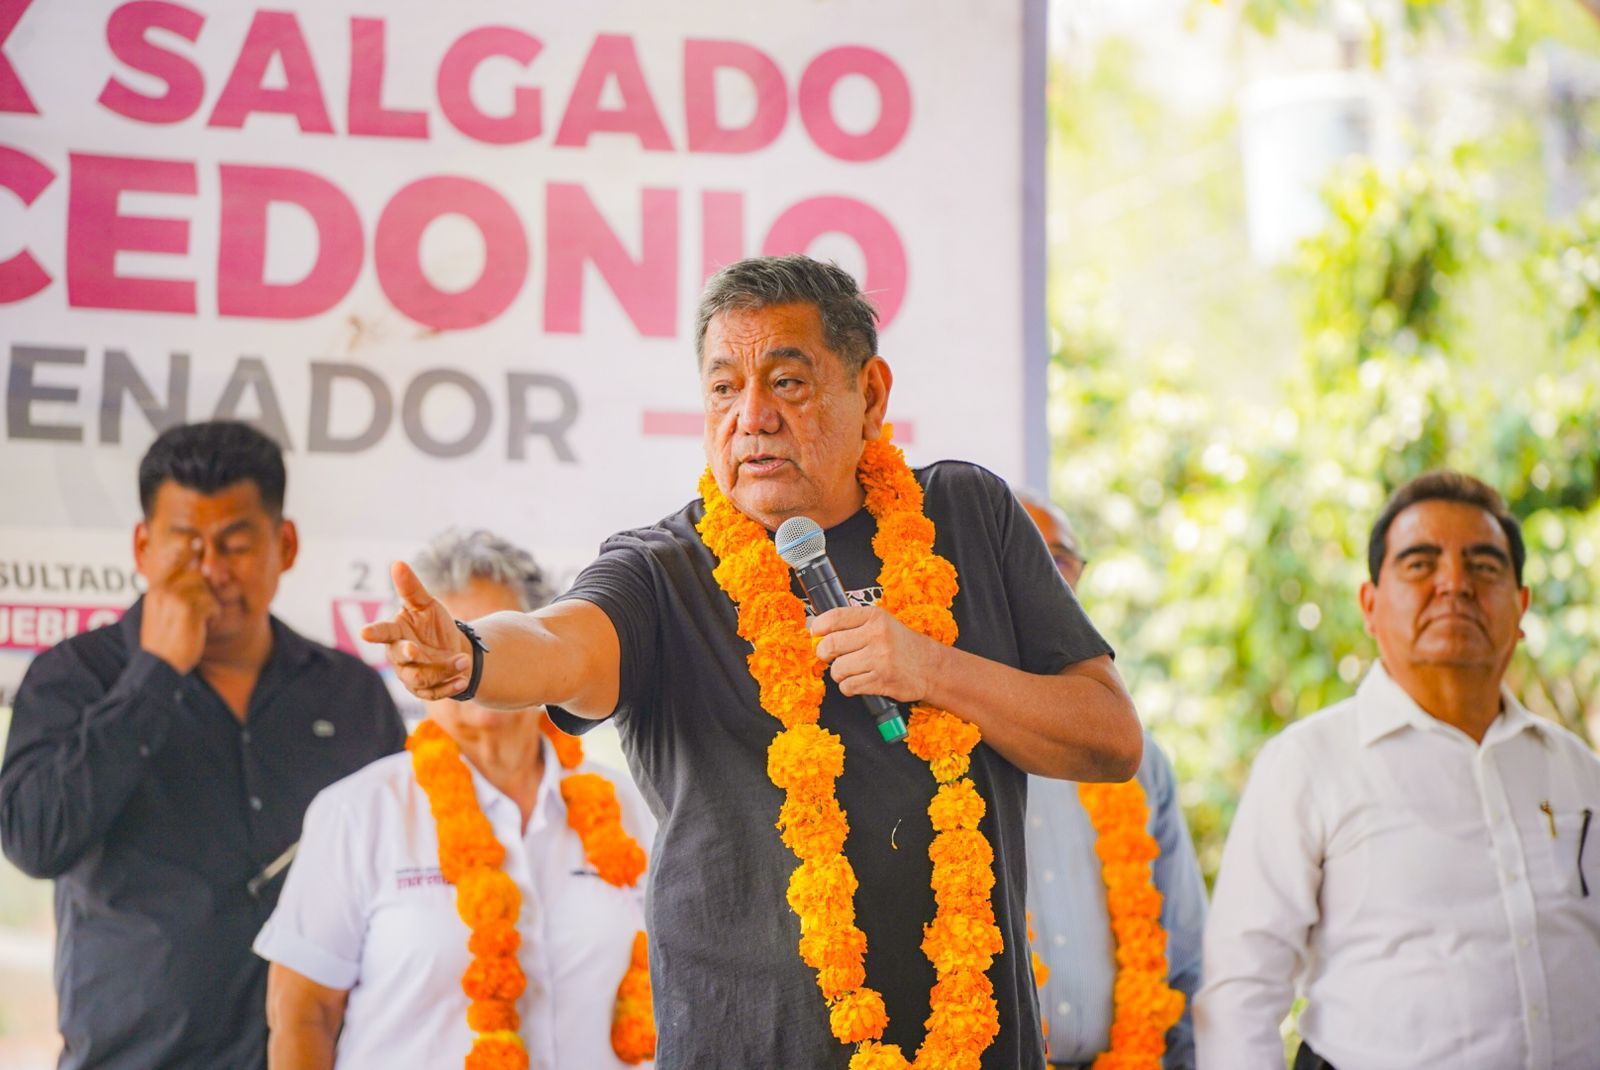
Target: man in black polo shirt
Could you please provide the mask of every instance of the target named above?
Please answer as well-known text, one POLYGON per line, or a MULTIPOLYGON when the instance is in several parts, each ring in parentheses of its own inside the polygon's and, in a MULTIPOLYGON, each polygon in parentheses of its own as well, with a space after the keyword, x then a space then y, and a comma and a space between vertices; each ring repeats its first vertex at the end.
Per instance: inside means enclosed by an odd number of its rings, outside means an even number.
POLYGON ((321 788, 404 745, 404 727, 378 675, 359 660, 302 638, 268 612, 279 578, 297 556, 297 530, 282 514, 285 477, 280 448, 245 424, 221 421, 175 427, 159 436, 140 464, 139 485, 144 516, 134 531, 135 560, 150 589, 119 622, 67 640, 34 660, 18 692, 0 780, 0 841, 8 858, 27 874, 54 880, 62 1070, 265 1067, 265 964, 250 952, 250 943, 272 911, 305 808, 321 788))

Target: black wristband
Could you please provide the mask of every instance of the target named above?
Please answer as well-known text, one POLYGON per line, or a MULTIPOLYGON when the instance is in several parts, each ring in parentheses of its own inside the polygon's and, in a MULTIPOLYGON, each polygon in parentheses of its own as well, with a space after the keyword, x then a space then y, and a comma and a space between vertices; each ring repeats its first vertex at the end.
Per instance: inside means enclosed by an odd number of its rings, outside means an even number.
POLYGON ((471 673, 466 687, 459 693, 449 696, 452 700, 460 702, 470 701, 475 695, 481 680, 483 668, 484 655, 488 650, 474 629, 466 622, 455 620, 455 625, 467 638, 472 649, 472 660, 471 673))

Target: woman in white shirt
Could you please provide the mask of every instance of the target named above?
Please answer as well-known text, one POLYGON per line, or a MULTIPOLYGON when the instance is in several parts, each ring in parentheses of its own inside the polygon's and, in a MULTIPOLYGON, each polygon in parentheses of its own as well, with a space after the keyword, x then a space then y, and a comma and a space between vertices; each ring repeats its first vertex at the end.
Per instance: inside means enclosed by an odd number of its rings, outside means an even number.
MULTIPOLYGON (((276 910, 256 940, 254 950, 272 963, 269 975, 269 1062, 273 1070, 474 1066, 613 1069, 637 1063, 654 1048, 643 951, 642 869, 655 826, 629 779, 582 761, 577 741, 550 731, 541 710, 504 713, 453 700, 432 701, 406 752, 379 761, 321 792, 307 812, 299 851, 276 910)), ((531 556, 486 532, 441 535, 416 562, 416 572, 457 620, 538 607, 549 597, 531 556)))

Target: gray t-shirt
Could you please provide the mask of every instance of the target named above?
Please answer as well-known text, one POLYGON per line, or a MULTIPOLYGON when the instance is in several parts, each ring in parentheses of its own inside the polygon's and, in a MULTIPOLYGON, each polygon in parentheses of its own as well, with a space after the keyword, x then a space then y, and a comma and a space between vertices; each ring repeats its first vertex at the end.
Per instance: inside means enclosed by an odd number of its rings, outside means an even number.
MULTIPOLYGON (((799 925, 784 896, 796 861, 773 827, 784 795, 766 777, 766 751, 780 724, 762 708, 745 660, 751 647, 736 634, 736 608, 712 577, 715 560, 693 529, 705 510, 698 499, 652 527, 613 535, 563 598, 588 600, 609 614, 621 642, 621 688, 615 716, 631 769, 659 822, 647 906, 660 1070, 747 1066, 845 1069, 853 1049, 834 1040, 814 972, 798 955, 799 925)), ((841 696, 830 679, 819 723, 843 738, 847 760, 836 790, 852 827, 845 849, 858 878, 857 921, 868 937, 867 983, 884 994, 890 1018, 885 1039, 913 1057, 924 1034, 934 970, 920 949, 924 925, 934 917, 927 808, 937 786, 927 766, 900 744, 884 743, 861 699, 841 696)), ((941 462, 917 471, 937 533, 935 550, 955 565, 962 588, 954 601, 960 648, 1031 673, 1047 673, 1110 652, 1057 573, 1036 529, 1001 479, 970 463, 941 462)), ((1043 1065, 1038 1006, 1026 943, 1024 826, 1026 776, 982 744, 973 751, 971 775, 989 807, 981 828, 996 851, 995 913, 1007 946, 989 971, 1000 1010, 1000 1034, 981 1062, 985 1070, 1035 1070, 1043 1065)), ((879 562, 870 549, 876 523, 865 509, 827 532, 828 557, 856 601, 876 601, 879 562)), ((562 727, 579 731, 592 724, 553 710, 562 727)))

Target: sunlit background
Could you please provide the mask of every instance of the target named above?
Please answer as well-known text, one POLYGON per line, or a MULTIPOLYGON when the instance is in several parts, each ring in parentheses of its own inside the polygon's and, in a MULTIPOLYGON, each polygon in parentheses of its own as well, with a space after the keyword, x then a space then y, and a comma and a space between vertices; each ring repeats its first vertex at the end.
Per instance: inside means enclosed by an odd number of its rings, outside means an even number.
MULTIPOLYGON (((1227 0, 1076 0, 1051 4, 1048 187, 1051 491, 1077 523, 1091 561, 1079 594, 1113 644, 1144 719, 1175 760, 1188 817, 1207 877, 1213 876, 1233 808, 1257 748, 1284 724, 1350 693, 1374 656, 1355 605, 1368 527, 1390 488, 1440 464, 1471 470, 1500 488, 1526 524, 1533 606, 1511 684, 1533 708, 1592 740, 1600 739, 1600 422, 1600 0, 1227 0)), ((54 1065, 49 888, 0 864, 0 1067, 29 1070, 54 1065)))

